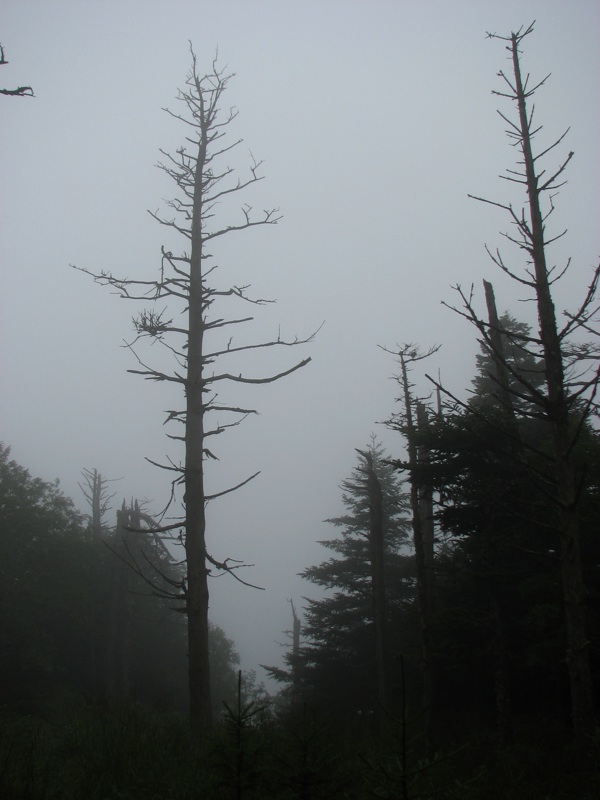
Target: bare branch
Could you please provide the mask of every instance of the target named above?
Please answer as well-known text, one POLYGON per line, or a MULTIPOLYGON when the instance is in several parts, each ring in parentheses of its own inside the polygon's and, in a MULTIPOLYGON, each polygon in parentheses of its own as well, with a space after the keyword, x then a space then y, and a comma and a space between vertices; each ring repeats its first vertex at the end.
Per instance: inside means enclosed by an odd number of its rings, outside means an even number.
POLYGON ((222 380, 229 380, 240 383, 253 384, 261 384, 270 383, 286 376, 307 365, 312 359, 308 357, 287 370, 265 378, 248 378, 241 375, 233 375, 228 373, 224 373, 220 375, 216 375, 206 379, 207 384, 222 380))
POLYGON ((245 286, 213 287, 211 276, 217 268, 208 249, 214 239, 260 226, 277 224, 281 217, 276 207, 255 213, 249 203, 242 204, 233 219, 221 219, 222 206, 230 208, 236 197, 264 179, 260 173, 262 162, 250 154, 249 172, 239 178, 225 159, 242 141, 225 139, 230 124, 238 114, 234 108, 221 112, 222 97, 231 76, 218 67, 216 58, 207 74, 198 73, 197 60, 190 44, 192 67, 177 98, 181 112, 166 110, 173 119, 186 123, 188 136, 174 154, 163 152, 158 167, 176 183, 176 197, 166 202, 167 213, 148 212, 160 225, 182 236, 185 243, 179 256, 162 246, 158 279, 153 281, 118 278, 107 272, 96 273, 80 268, 98 284, 109 287, 122 298, 153 304, 134 317, 135 339, 123 344, 132 352, 138 367, 127 370, 148 380, 178 384, 184 390, 185 408, 167 410, 164 424, 175 421, 186 426, 184 435, 167 434, 171 440, 185 442, 185 458, 182 465, 167 458, 167 463, 148 462, 174 475, 164 515, 182 486, 185 519, 156 528, 157 532, 182 529, 181 542, 186 551, 188 584, 184 588, 187 604, 190 651, 196 662, 190 668, 191 721, 198 735, 207 731, 211 709, 207 703, 208 647, 205 639, 209 564, 248 586, 253 586, 235 575, 240 563, 227 559, 220 563, 207 553, 205 504, 245 485, 259 473, 230 488, 210 495, 206 494, 204 479, 207 462, 218 457, 206 445, 207 440, 241 424, 254 411, 231 403, 219 404, 211 385, 222 380, 245 384, 269 384, 306 366, 312 359, 307 358, 284 370, 260 379, 220 371, 211 365, 228 356, 280 346, 287 347, 310 343, 317 332, 302 338, 233 343, 233 338, 224 346, 217 335, 227 327, 252 321, 252 316, 240 318, 220 311, 230 298, 260 305, 270 301, 248 297, 245 286), (159 344, 166 348, 182 371, 168 372, 150 367, 141 353, 142 346, 159 344), (207 426, 207 413, 227 413, 229 422, 207 426), (177 312, 186 316, 185 322, 175 323, 177 312), (156 303, 166 303, 159 310, 156 303))
MULTIPOLYGON (((0 94, 10 96, 33 97, 34 93, 31 86, 21 86, 15 89, 8 89, 0 88, 0 94)), ((6 60, 4 50, 0 43, 0 66, 10 63, 6 60)))
POLYGON ((205 501, 208 502, 223 496, 237 490, 248 483, 259 475, 261 471, 258 471, 243 481, 239 483, 234 486, 216 493, 209 495, 205 495, 205 501))
POLYGON ((259 586, 243 580, 236 574, 236 570, 255 566, 252 564, 248 564, 229 558, 225 559, 222 563, 214 559, 207 551, 206 558, 211 564, 224 573, 231 575, 236 580, 240 583, 248 587, 264 591, 264 587, 259 586))

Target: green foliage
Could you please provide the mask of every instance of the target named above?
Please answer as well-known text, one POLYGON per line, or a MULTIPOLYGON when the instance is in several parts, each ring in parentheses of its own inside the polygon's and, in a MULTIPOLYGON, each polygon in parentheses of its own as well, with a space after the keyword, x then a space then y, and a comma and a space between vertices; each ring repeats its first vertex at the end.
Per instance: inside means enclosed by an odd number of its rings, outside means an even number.
POLYGON ((181 616, 172 612, 167 602, 152 595, 142 575, 138 575, 121 559, 131 552, 151 571, 150 561, 165 571, 168 560, 144 534, 129 533, 128 550, 123 550, 124 533, 106 532, 101 540, 55 484, 31 477, 28 471, 10 459, 8 448, 0 447, 0 635, 3 645, 0 651, 0 702, 13 709, 37 711, 49 704, 61 704, 72 694, 126 696, 163 708, 185 707, 185 630, 181 616))
POLYGON ((348 796, 352 782, 339 740, 337 741, 331 726, 322 720, 316 712, 304 703, 299 707, 295 707, 284 718, 280 729, 279 746, 275 752, 272 764, 272 786, 277 787, 279 796, 288 800, 316 800, 348 796))
MULTIPOLYGON (((60 492, 58 485, 33 477, 9 457, 9 449, 0 445, 0 639, 0 702, 12 709, 38 711, 47 705, 61 706, 73 694, 135 700, 156 708, 184 710, 187 704, 186 628, 184 615, 173 610, 177 604, 167 596, 172 582, 181 579, 181 570, 159 539, 149 531, 137 530, 141 511, 135 504, 118 512, 122 527, 92 526, 75 509, 72 502, 60 492)), ((210 625, 210 637, 214 706, 220 710, 223 701, 235 702, 238 657, 234 645, 219 627, 210 625)), ((261 693, 254 676, 246 676, 247 692, 261 693)))
POLYGON ((377 706, 375 679, 375 633, 373 621, 373 594, 369 540, 369 506, 367 457, 371 457, 383 494, 384 567, 389 629, 393 656, 396 660, 408 643, 413 595, 413 562, 408 550, 407 498, 392 465, 388 464, 382 446, 373 439, 365 452, 358 451, 358 462, 350 477, 341 484, 342 500, 347 513, 327 520, 341 531, 337 538, 320 542, 335 556, 317 565, 308 568, 301 574, 310 582, 327 590, 326 594, 318 599, 306 599, 304 633, 306 640, 297 656, 290 654, 287 659, 301 683, 304 696, 320 709, 344 716, 358 726, 370 724, 377 706))
MULTIPOLYGON (((530 327, 525 323, 519 321, 506 311, 498 320, 501 330, 500 339, 507 368, 508 386, 512 393, 512 401, 518 411, 525 409, 527 404, 526 399, 527 395, 541 388, 544 382, 544 362, 533 354, 527 345, 531 334, 530 327)), ((496 377, 496 370, 494 356, 488 344, 480 339, 480 353, 476 355, 476 364, 477 372, 472 382, 474 393, 472 402, 477 405, 499 405, 499 387, 496 377)))
POLYGON ((222 711, 224 702, 232 706, 236 701, 238 665, 240 660, 233 641, 228 638, 223 630, 214 624, 210 624, 209 631, 209 650, 211 674, 211 690, 213 705, 213 711, 216 717, 222 711))
POLYGON ((10 449, 0 444, 0 641, 0 703, 25 705, 41 696, 48 681, 81 686, 79 678, 85 663, 91 600, 86 590, 90 559, 89 541, 82 516, 77 513, 71 501, 60 492, 57 483, 48 483, 36 478, 9 457, 10 449))
POLYGON ((236 700, 234 704, 224 704, 224 714, 218 735, 213 738, 212 747, 214 753, 213 760, 216 766, 217 784, 223 798, 234 798, 238 800, 263 797, 268 784, 264 781, 266 750, 264 739, 264 728, 259 722, 266 717, 267 707, 243 700, 242 673, 238 672, 236 700))
MULTIPOLYGON (((536 389, 541 381, 540 363, 520 344, 530 329, 506 314, 501 318, 512 388, 516 391, 514 415, 500 400, 491 357, 483 345, 477 360, 479 372, 473 382, 476 392, 467 407, 457 404, 419 433, 419 444, 427 450, 429 459, 420 471, 438 493, 437 521, 439 533, 436 560, 436 615, 432 632, 436 657, 436 676, 439 706, 446 715, 471 710, 482 720, 493 719, 501 700, 506 713, 553 711, 561 716, 568 706, 567 672, 564 657, 566 637, 561 580, 559 516, 549 458, 550 432, 526 397, 526 388, 536 389)), ((586 556, 586 578, 590 591, 590 632, 598 654, 598 605, 594 599, 600 586, 599 544, 597 533, 599 440, 597 431, 583 425, 573 454, 581 477, 579 501, 580 518, 589 522, 582 527, 582 548, 586 556)))

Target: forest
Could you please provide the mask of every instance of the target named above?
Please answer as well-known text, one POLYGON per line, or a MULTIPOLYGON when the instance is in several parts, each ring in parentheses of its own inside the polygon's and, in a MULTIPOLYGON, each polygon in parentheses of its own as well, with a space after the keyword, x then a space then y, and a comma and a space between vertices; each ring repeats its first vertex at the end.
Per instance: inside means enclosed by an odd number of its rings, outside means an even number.
POLYGON ((282 665, 260 665, 277 691, 267 689, 257 673, 241 671, 235 643, 210 618, 210 587, 213 577, 250 584, 242 562, 215 557, 206 506, 226 502, 256 474, 212 494, 205 481, 222 435, 231 436, 255 412, 234 390, 286 380, 312 360, 301 356, 257 375, 245 359, 256 352, 292 354, 318 339, 319 330, 290 338, 248 340, 239 332, 266 301, 222 276, 213 254, 222 239, 279 221, 277 208, 255 213, 245 196, 263 176, 259 160, 242 176, 228 166, 227 155, 239 143, 226 137, 237 114, 227 100, 231 77, 215 59, 205 72, 190 45, 191 68, 172 115, 188 135, 176 153, 161 152, 162 168, 178 194, 154 218, 167 237, 157 274, 139 279, 73 265, 83 276, 143 308, 135 314, 131 373, 152 383, 175 385, 182 405, 166 411, 166 433, 181 449, 182 459, 156 463, 171 488, 171 504, 157 514, 141 499, 120 500, 120 488, 92 466, 82 465, 80 489, 88 511, 11 457, 10 441, 0 446, 0 795, 7 798, 314 799, 542 798, 591 800, 600 796, 600 525, 600 457, 597 268, 585 277, 576 309, 557 315, 561 281, 573 279, 573 266, 553 264, 552 244, 563 237, 558 197, 572 158, 564 132, 539 151, 533 97, 545 84, 521 67, 533 24, 505 36, 489 35, 511 58, 498 78, 499 113, 517 158, 504 175, 515 201, 472 196, 500 218, 504 249, 487 248, 492 267, 515 282, 515 308, 497 309, 493 282, 484 280, 485 316, 476 307, 473 288, 455 287, 456 312, 471 329, 479 348, 464 397, 454 393, 436 373, 437 343, 386 345, 398 400, 383 423, 403 444, 389 453, 376 435, 355 445, 355 461, 340 478, 341 514, 329 518, 324 560, 303 569, 307 595, 290 604, 290 626, 282 665), (521 297, 536 305, 536 326, 518 317, 521 297))

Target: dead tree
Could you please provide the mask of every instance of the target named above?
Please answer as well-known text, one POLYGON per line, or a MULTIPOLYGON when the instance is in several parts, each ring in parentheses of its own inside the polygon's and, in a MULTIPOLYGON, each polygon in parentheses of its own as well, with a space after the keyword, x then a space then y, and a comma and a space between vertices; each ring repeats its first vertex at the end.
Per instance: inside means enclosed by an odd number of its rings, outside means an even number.
POLYGON ((217 388, 230 384, 267 384, 289 375, 309 363, 309 357, 284 370, 264 377, 248 377, 225 365, 245 353, 299 345, 311 341, 313 337, 285 339, 279 335, 265 342, 237 343, 230 330, 253 319, 252 315, 220 312, 219 304, 226 302, 256 306, 268 301, 249 297, 246 285, 217 289, 212 250, 224 236, 233 236, 256 227, 275 225, 280 218, 276 208, 255 216, 250 205, 242 205, 238 218, 219 220, 219 205, 230 204, 235 197, 261 180, 260 163, 252 158, 247 177, 236 177, 234 169, 223 161, 241 141, 227 141, 228 127, 238 114, 234 109, 222 110, 223 96, 232 77, 214 59, 211 70, 203 77, 198 71, 196 56, 190 47, 192 64, 184 89, 178 93, 183 113, 167 112, 188 127, 188 137, 174 155, 162 151, 165 161, 158 166, 174 181, 180 194, 168 203, 173 215, 166 218, 150 211, 154 219, 184 240, 184 249, 177 254, 163 246, 160 274, 156 280, 136 280, 115 277, 109 272, 94 273, 84 269, 97 283, 113 288, 121 297, 139 301, 178 305, 186 314, 186 323, 176 324, 172 310, 145 308, 134 320, 136 339, 128 345, 138 362, 138 368, 129 370, 149 380, 174 383, 181 388, 186 405, 168 412, 167 422, 183 426, 183 433, 170 435, 185 444, 184 463, 156 464, 173 474, 172 497, 179 486, 183 487, 184 517, 161 528, 161 532, 182 528, 187 570, 183 596, 188 623, 190 714, 192 730, 197 739, 211 728, 211 707, 208 637, 209 575, 216 569, 236 576, 241 564, 229 558, 218 560, 207 551, 205 510, 207 502, 247 484, 258 472, 236 485, 209 496, 205 488, 205 463, 216 456, 208 446, 208 439, 238 425, 257 410, 220 402, 217 388), (138 349, 141 339, 165 346, 177 364, 170 374, 147 365, 138 349))
MULTIPOLYGON (((519 462, 523 461, 523 453, 510 385, 510 375, 507 368, 508 356, 505 346, 505 336, 498 316, 493 285, 487 281, 483 281, 487 310, 492 362, 494 371, 491 377, 496 387, 496 396, 503 412, 504 422, 510 432, 508 439, 508 447, 513 459, 519 462)), ((500 594, 493 579, 489 585, 491 609, 491 616, 494 633, 492 648, 494 668, 494 691, 496 700, 497 722, 498 731, 502 744, 509 746, 513 740, 511 688, 509 674, 509 653, 506 618, 500 594)), ((494 515, 492 511, 488 519, 488 524, 492 531, 487 533, 489 538, 496 538, 497 532, 493 523, 494 515)))
POLYGON ((488 316, 488 326, 490 340, 492 347, 491 353, 494 373, 491 377, 496 385, 498 399, 512 421, 514 418, 514 412, 512 396, 509 390, 510 378, 507 366, 507 357, 505 352, 503 335, 498 316, 493 286, 489 281, 483 280, 488 316))
POLYGON ((299 654, 300 650, 301 624, 301 621, 297 614, 292 600, 290 600, 293 618, 293 627, 291 632, 292 644, 292 653, 296 658, 299 654))
POLYGON ((89 516, 91 529, 95 538, 99 540, 105 527, 104 518, 105 514, 110 508, 109 503, 116 493, 109 494, 107 486, 108 480, 101 475, 96 468, 90 470, 85 468, 82 470, 83 482, 78 484, 87 501, 90 506, 91 512, 89 516))
POLYGON ((487 251, 496 266, 529 291, 537 307, 539 330, 538 336, 519 336, 519 345, 535 356, 543 367, 545 387, 540 388, 514 367, 500 350, 498 334, 511 332, 499 330, 497 320, 481 318, 474 306, 473 291, 466 293, 458 286, 463 308, 454 308, 478 328, 485 346, 502 368, 497 378, 501 393, 507 389, 507 373, 511 380, 510 394, 526 403, 526 409, 517 413, 545 423, 551 447, 549 469, 543 472, 529 459, 531 470, 539 488, 557 509, 557 524, 561 538, 562 584, 567 636, 567 663, 571 693, 573 730, 576 742, 583 749, 595 726, 594 695, 590 666, 589 643, 586 631, 586 592, 580 553, 579 499, 585 476, 576 466, 575 449, 583 428, 598 409, 597 398, 600 370, 597 365, 600 352, 597 342, 589 341, 598 335, 598 306, 595 298, 600 271, 597 266, 579 309, 572 313, 565 312, 566 322, 559 328, 553 297, 553 286, 569 270, 570 260, 561 271, 548 263, 548 247, 567 232, 550 235, 547 230, 548 219, 555 210, 554 199, 557 191, 564 183, 565 170, 573 155, 572 151, 549 172, 541 167, 541 160, 562 143, 568 131, 538 153, 534 153, 533 140, 541 128, 534 125, 531 98, 546 82, 547 77, 535 85, 521 73, 520 50, 522 42, 534 30, 532 25, 506 36, 487 35, 505 42, 511 61, 511 74, 499 73, 505 88, 493 93, 514 102, 516 110, 516 122, 499 110, 508 127, 507 135, 520 154, 518 165, 501 178, 524 188, 526 198, 522 208, 515 208, 511 202, 498 202, 470 195, 475 199, 502 209, 508 216, 514 230, 502 235, 526 254, 528 266, 523 273, 516 272, 507 262, 499 250, 487 251), (588 338, 587 342, 574 341, 574 335, 588 338))
MULTIPOLYGON (((21 86, 14 89, 10 89, 0 88, 0 94, 11 96, 28 97, 33 97, 34 95, 33 90, 31 86, 21 86)), ((4 50, 1 44, 0 47, 0 66, 5 65, 9 63, 5 58, 4 50)))
POLYGON ((83 480, 78 485, 90 507, 89 520, 89 527, 92 537, 93 559, 88 564, 87 579, 94 601, 88 608, 88 673, 91 677, 91 685, 96 689, 100 688, 107 689, 109 685, 105 679, 108 674, 106 658, 101 656, 102 647, 108 644, 110 637, 103 606, 103 576, 99 566, 102 562, 105 538, 110 533, 104 518, 116 493, 110 493, 108 487, 109 480, 103 477, 96 468, 92 470, 83 468, 82 473, 83 480), (104 637, 98 637, 97 630, 103 631, 104 637))
POLYGON ((300 656, 301 624, 301 620, 296 611, 294 605, 293 600, 290 600, 293 619, 292 631, 290 633, 292 643, 291 656, 291 676, 292 684, 291 689, 293 702, 299 702, 302 698, 302 682, 299 670, 298 664, 300 656))
POLYGON ((421 669, 423 684, 423 705, 426 734, 429 745, 433 749, 434 680, 431 625, 433 616, 434 578, 434 528, 433 495, 430 483, 424 479, 423 467, 427 460, 427 452, 418 444, 418 433, 428 426, 428 417, 425 405, 413 396, 409 373, 410 365, 426 358, 438 351, 438 345, 421 354, 412 344, 406 344, 393 353, 399 360, 400 372, 396 379, 400 385, 403 410, 386 421, 387 426, 402 433, 406 440, 407 460, 394 462, 398 469, 408 471, 410 478, 413 540, 415 553, 417 596, 421 642, 421 669))
POLYGON ((130 666, 131 656, 129 647, 131 626, 131 588, 132 574, 125 559, 126 552, 131 549, 129 528, 133 524, 139 527, 138 508, 137 501, 128 508, 124 500, 122 506, 117 512, 113 546, 113 552, 119 557, 115 560, 111 576, 111 584, 108 604, 104 674, 106 690, 110 696, 128 697, 130 689, 130 666))
MULTIPOLYGON (((180 601, 184 584, 179 564, 166 545, 160 524, 141 508, 138 501, 132 499, 129 505, 124 500, 116 515, 116 527, 103 541, 115 558, 111 559, 110 582, 108 600, 104 618, 105 638, 104 653, 103 688, 111 696, 128 697, 131 691, 132 649, 132 633, 135 628, 135 597, 141 596, 180 601)), ((180 611, 180 602, 174 607, 180 611)))
POLYGON ((385 581, 385 554, 383 493, 380 481, 376 471, 372 452, 358 450, 365 463, 366 480, 369 514, 369 527, 368 536, 370 552, 373 607, 373 616, 375 635, 375 656, 380 724, 381 730, 384 717, 389 711, 390 690, 389 686, 390 676, 390 664, 387 622, 387 601, 385 581))

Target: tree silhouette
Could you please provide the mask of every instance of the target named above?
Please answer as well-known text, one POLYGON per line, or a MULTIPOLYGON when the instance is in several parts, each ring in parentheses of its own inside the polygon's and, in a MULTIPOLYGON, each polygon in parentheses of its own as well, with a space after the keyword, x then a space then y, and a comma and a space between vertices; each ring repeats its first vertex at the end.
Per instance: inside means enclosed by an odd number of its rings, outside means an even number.
MULTIPOLYGON (((512 65, 512 76, 499 71, 504 89, 493 93, 514 103, 518 115, 515 122, 502 111, 498 112, 507 125, 507 135, 521 156, 515 169, 509 169, 503 177, 509 184, 523 187, 526 199, 520 210, 510 202, 498 202, 470 195, 475 199, 501 209, 507 214, 513 229, 503 236, 525 254, 528 263, 523 273, 515 272, 498 249, 487 251, 496 266, 529 292, 537 307, 539 331, 536 335, 519 335, 479 315, 475 308, 473 290, 466 292, 457 286, 463 307, 454 309, 476 326, 487 349, 510 375, 509 392, 525 405, 512 404, 515 416, 539 420, 547 429, 551 450, 528 460, 530 471, 549 504, 555 505, 561 537, 562 585, 567 635, 567 660, 570 682, 574 736, 580 749, 587 747, 595 727, 595 709, 586 621, 587 592, 584 581, 580 549, 580 498, 585 475, 585 466, 577 463, 576 446, 587 423, 598 410, 597 394, 600 377, 598 335, 598 305, 596 297, 600 266, 595 269, 580 306, 575 312, 565 312, 566 322, 559 328, 553 297, 553 286, 568 272, 570 261, 561 270, 549 263, 549 247, 566 233, 549 234, 547 225, 555 209, 554 201, 557 191, 564 183, 564 173, 573 155, 572 151, 556 166, 547 171, 540 164, 563 141, 568 130, 540 152, 534 153, 533 140, 542 127, 534 124, 532 97, 546 82, 547 78, 534 85, 521 71, 521 43, 533 30, 533 24, 507 36, 488 34, 490 38, 506 42, 512 65), (508 337, 543 366, 543 386, 539 380, 540 374, 519 370, 504 353, 499 351, 497 334, 508 337)), ((522 443, 530 455, 535 451, 526 443, 522 443)))
MULTIPOLYGON (((33 90, 31 86, 21 86, 14 89, 10 89, 0 88, 0 94, 11 96, 30 97, 34 96, 33 90)), ((10 63, 6 60, 3 47, 0 44, 0 66, 10 63)))
POLYGON ((225 72, 214 59, 209 73, 200 75, 195 54, 190 46, 192 66, 178 99, 184 106, 183 114, 166 111, 189 127, 185 143, 174 155, 161 151, 166 161, 158 165, 175 183, 180 194, 168 203, 173 216, 163 217, 156 212, 149 212, 161 224, 184 239, 184 250, 177 254, 163 246, 159 277, 153 281, 118 278, 107 272, 95 273, 83 268, 97 283, 114 288, 122 298, 164 305, 159 310, 154 306, 144 309, 134 320, 136 339, 128 345, 139 365, 130 371, 152 381, 173 383, 180 387, 186 401, 180 408, 169 410, 166 421, 183 427, 183 433, 169 435, 185 444, 185 463, 155 464, 173 474, 172 499, 178 486, 183 486, 184 516, 159 531, 173 531, 182 527, 187 573, 181 595, 188 620, 190 715, 193 733, 198 737, 211 727, 210 676, 208 638, 209 575, 216 570, 236 576, 242 564, 230 558, 217 559, 207 551, 205 504, 250 482, 258 472, 239 483, 209 496, 205 488, 205 461, 217 458, 207 441, 240 423, 256 410, 219 401, 218 387, 229 384, 267 384, 278 380, 309 364, 309 357, 284 370, 261 377, 249 377, 220 363, 237 363, 237 356, 268 349, 295 346, 311 341, 313 337, 285 339, 279 334, 271 340, 238 344, 230 329, 251 321, 253 316, 221 313, 220 305, 225 302, 258 306, 268 301, 250 298, 247 285, 218 288, 213 250, 222 238, 255 228, 277 224, 280 218, 276 208, 255 215, 251 206, 243 204, 235 219, 219 222, 222 208, 228 209, 239 193, 262 180, 259 162, 252 157, 247 177, 235 177, 235 171, 224 160, 241 141, 226 141, 229 126, 237 116, 235 109, 223 110, 221 106, 232 75, 225 72), (149 366, 138 350, 142 339, 164 347, 176 363, 172 373, 149 366), (165 301, 177 305, 188 321, 176 325, 173 312, 164 308, 165 301))

